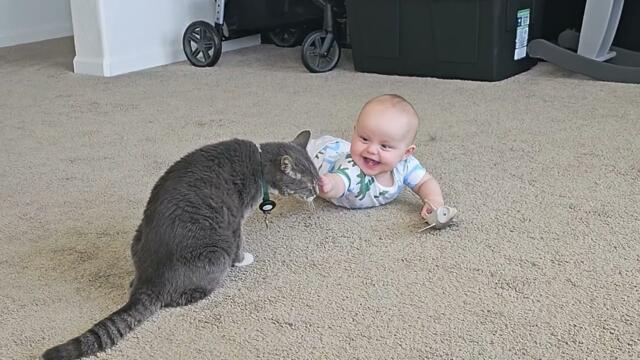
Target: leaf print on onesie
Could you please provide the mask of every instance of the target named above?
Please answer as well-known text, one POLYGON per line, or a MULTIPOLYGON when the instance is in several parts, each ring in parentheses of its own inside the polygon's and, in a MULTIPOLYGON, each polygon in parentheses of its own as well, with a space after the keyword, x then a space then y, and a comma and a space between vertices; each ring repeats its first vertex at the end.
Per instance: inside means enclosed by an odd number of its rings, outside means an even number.
POLYGON ((374 181, 372 177, 368 176, 361 170, 360 169, 360 173, 356 176, 360 179, 357 183, 358 186, 359 184, 359 189, 357 195, 356 194, 357 199, 361 201, 365 198, 367 194, 371 189, 371 185, 372 185, 374 181))
POLYGON ((374 198, 377 199, 378 199, 388 194, 389 192, 388 190, 385 190, 381 191, 378 195, 374 195, 374 198))

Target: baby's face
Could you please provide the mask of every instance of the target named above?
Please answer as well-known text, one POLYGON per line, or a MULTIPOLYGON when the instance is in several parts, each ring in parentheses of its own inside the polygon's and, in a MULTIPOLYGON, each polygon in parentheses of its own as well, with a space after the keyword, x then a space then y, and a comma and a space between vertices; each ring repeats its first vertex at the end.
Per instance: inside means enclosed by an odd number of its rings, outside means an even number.
POLYGON ((415 147, 412 143, 414 131, 412 127, 412 119, 407 118, 406 114, 391 108, 374 105, 363 110, 355 126, 351 142, 351 154, 354 161, 367 175, 374 176, 391 171, 402 160, 412 153, 415 147))

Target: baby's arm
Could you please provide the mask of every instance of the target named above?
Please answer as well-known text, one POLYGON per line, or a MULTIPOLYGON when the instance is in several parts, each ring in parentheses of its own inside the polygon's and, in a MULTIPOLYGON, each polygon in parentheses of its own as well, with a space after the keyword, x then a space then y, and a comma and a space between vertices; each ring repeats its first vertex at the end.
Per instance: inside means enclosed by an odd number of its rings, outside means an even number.
POLYGON ((318 183, 319 191, 319 196, 325 199, 332 199, 341 197, 344 193, 346 189, 344 182, 339 174, 331 173, 326 173, 328 174, 321 175, 318 183))
POLYGON ((431 175, 427 173, 423 177, 412 190, 421 198, 424 204, 421 210, 421 217, 426 218, 433 209, 444 206, 444 202, 442 192, 438 183, 431 175))

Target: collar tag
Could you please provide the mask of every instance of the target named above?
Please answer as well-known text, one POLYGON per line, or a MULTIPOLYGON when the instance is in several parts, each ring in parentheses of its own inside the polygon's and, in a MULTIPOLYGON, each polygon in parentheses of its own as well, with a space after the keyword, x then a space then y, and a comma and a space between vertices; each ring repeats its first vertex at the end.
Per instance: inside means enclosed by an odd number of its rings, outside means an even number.
POLYGON ((275 208, 276 204, 275 202, 269 199, 264 199, 263 197, 263 201, 260 203, 259 208, 263 213, 268 214, 275 208))

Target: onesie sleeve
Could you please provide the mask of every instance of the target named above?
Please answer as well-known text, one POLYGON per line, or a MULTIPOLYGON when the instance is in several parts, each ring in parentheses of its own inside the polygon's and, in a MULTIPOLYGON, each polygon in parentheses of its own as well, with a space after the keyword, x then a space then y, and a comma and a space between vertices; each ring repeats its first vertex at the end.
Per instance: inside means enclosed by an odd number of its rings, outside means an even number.
POLYGON ((341 196, 351 192, 357 192, 356 188, 358 176, 362 173, 360 168, 356 166, 349 154, 344 160, 339 162, 334 165, 336 165, 333 172, 339 175, 343 181, 345 186, 345 192, 341 196))
POLYGON ((417 185, 424 176, 428 174, 426 170, 414 156, 410 156, 404 160, 404 164, 403 184, 407 186, 412 189, 417 185))

